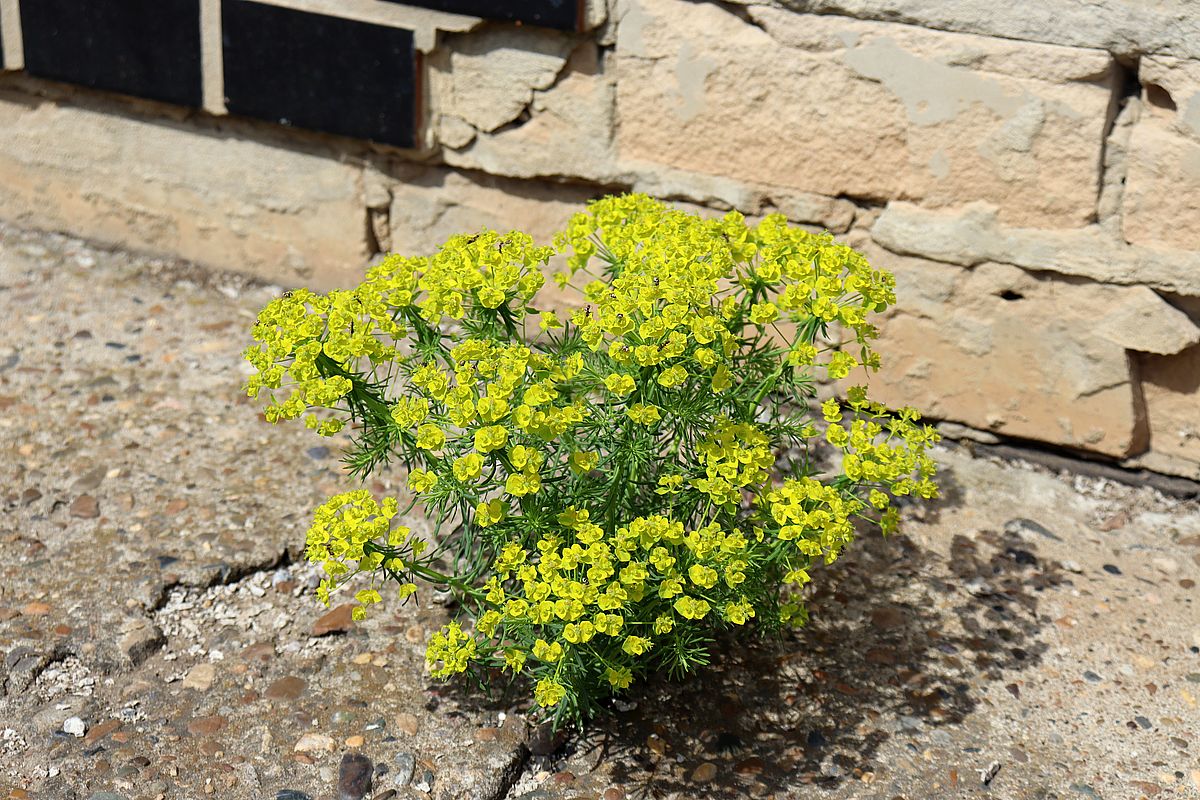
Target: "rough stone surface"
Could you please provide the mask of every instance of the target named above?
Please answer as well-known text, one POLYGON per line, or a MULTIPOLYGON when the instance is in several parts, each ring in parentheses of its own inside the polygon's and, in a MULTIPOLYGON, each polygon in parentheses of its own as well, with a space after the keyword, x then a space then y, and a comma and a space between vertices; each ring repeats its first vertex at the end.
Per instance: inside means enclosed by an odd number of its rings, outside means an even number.
POLYGON ((535 184, 446 169, 416 168, 399 172, 400 182, 394 187, 391 220, 393 246, 399 252, 414 254, 432 254, 451 235, 473 232, 485 227, 503 231, 518 229, 530 234, 540 244, 549 244, 554 233, 564 228, 571 215, 583 209, 586 201, 603 193, 584 187, 556 187, 549 184, 535 184))
POLYGON ((1200 480, 1200 412, 1197 399, 1200 394, 1200 346, 1194 346, 1176 355, 1168 356, 1146 356, 1141 359, 1140 376, 1150 423, 1151 453, 1157 457, 1147 461, 1146 466, 1200 480))
MULTIPOLYGON (((487 84, 472 86, 471 91, 480 95, 476 103, 488 109, 492 119, 475 114, 456 113, 454 104, 438 117, 438 138, 447 148, 442 156, 448 165, 481 170, 490 174, 522 178, 566 176, 611 183, 617 171, 612 150, 612 135, 614 126, 615 88, 612 75, 605 73, 599 48, 591 41, 579 45, 553 76, 553 82, 529 82, 530 89, 521 95, 519 108, 513 113, 514 103, 503 102, 513 89, 501 59, 489 52, 481 67, 505 82, 505 89, 483 93, 487 84), (507 127, 489 125, 493 118, 506 117, 507 127)), ((470 79, 470 70, 466 78, 454 77, 453 86, 470 79)), ((451 75, 457 75, 457 62, 451 75)))
POLYGON ((109 107, 91 108, 82 97, 77 105, 4 90, 0 96, 0 218, 46 228, 66 230, 106 242, 177 256, 212 266, 238 269, 270 280, 335 285, 365 261, 364 210, 359 187, 361 170, 342 162, 334 152, 319 153, 274 141, 244 136, 223 126, 182 126, 178 120, 148 118, 109 107))
MULTIPOLYGON (((312 594, 318 571, 296 561, 311 506, 347 486, 335 459, 311 459, 312 434, 300 428, 264 424, 240 392, 245 331, 258 307, 281 291, 233 275, 200 272, 0 226, 0 294, 17 314, 5 345, 20 355, 20 368, 0 371, 0 535, 6 557, 0 567, 0 797, 97 799, 212 796, 228 800, 331 798, 338 792, 339 765, 348 751, 371 760, 373 791, 405 798, 593 797, 706 796, 938 797, 974 788, 977 773, 1001 761, 990 788, 996 796, 1048 797, 1079 784, 1083 796, 1187 795, 1196 746, 1200 640, 1194 609, 1200 566, 1200 506, 1102 480, 972 457, 964 450, 939 450, 945 499, 933 507, 905 509, 903 531, 890 537, 865 536, 817 579, 810 626, 781 640, 720 641, 710 670, 687 682, 654 681, 621 698, 612 714, 533 758, 525 748, 524 707, 426 680, 423 638, 448 618, 438 604, 387 608, 340 636, 312 637, 311 626, 326 611, 312 594), (120 658, 120 638, 152 625, 162 641, 137 664, 120 658), (68 513, 77 485, 91 486, 105 516, 85 521, 68 513), (64 735, 63 724, 74 716, 85 722, 85 736, 64 735)), ((405 499, 404 475, 378 474, 372 490, 405 499)), ((414 515, 404 522, 426 532, 429 523, 414 515)))
POLYGON ((1075 283, 1059 302, 1073 304, 1078 308, 1087 308, 1087 314, 1094 322, 1091 330, 1094 334, 1129 350, 1162 355, 1175 354, 1200 341, 1200 328, 1182 311, 1171 305, 1151 289, 1139 286, 1120 287, 1089 283, 1075 283))
POLYGON ((872 239, 892 251, 968 266, 994 261, 1012 264, 1034 272, 1045 271, 1121 285, 1145 285, 1149 287, 1192 296, 1200 295, 1200 251, 1128 245, 1115 240, 1100 225, 1073 230, 1009 227, 999 222, 996 207, 981 203, 970 204, 958 210, 929 210, 904 202, 890 202, 871 229, 872 239))
POLYGON ((566 62, 573 45, 571 37, 560 33, 505 26, 491 26, 468 34, 449 36, 444 50, 434 54, 431 87, 438 103, 438 113, 443 117, 456 119, 479 131, 490 132, 517 119, 530 106, 535 90, 544 90, 553 85, 566 62))
POLYGON ((1193 251, 1200 250, 1200 61, 1184 61, 1167 57, 1154 56, 1141 59, 1138 73, 1144 89, 1142 112, 1133 129, 1128 148, 1129 153, 1123 205, 1123 232, 1128 242, 1151 247, 1174 247, 1193 251))
POLYGON ((775 4, 806 12, 844 14, 865 19, 885 20, 1005 38, 1102 49, 1125 55, 1159 52, 1200 59, 1200 23, 1189 0, 1103 0, 1050 0, 1034 3, 997 4, 988 0, 832 0, 778 0, 775 4))
POLYGON ((1110 99, 1111 58, 1104 52, 927 31, 913 27, 752 7, 753 24, 719 5, 668 0, 631 0, 625 4, 617 39, 618 151, 623 167, 660 165, 835 196, 918 199, 934 207, 975 199, 995 202, 1007 224, 1082 225, 1094 215, 1105 113, 1110 99))
MULTIPOLYGON (((864 248, 870 259, 894 271, 902 303, 889 310, 880 324, 884 368, 869 380, 872 390, 882 401, 896 405, 911 404, 933 417, 955 421, 998 434, 1046 440, 1063 445, 1122 457, 1142 451, 1145 445, 1144 422, 1124 345, 1102 336, 1079 337, 1079 330, 1095 327, 1097 320, 1091 289, 1048 279, 1040 280, 1015 267, 988 263, 969 270, 930 261, 886 254, 868 245, 864 248)), ((857 372, 848 380, 863 382, 857 372)))

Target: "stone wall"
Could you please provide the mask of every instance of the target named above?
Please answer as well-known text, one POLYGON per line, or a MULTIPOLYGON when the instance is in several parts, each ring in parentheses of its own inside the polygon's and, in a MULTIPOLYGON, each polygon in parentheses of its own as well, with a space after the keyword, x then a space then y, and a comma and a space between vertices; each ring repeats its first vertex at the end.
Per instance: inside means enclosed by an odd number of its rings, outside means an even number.
POLYGON ((233 117, 223 103, 219 0, 203 0, 203 108, 190 110, 52 83, 23 73, 18 0, 0 0, 5 75, 0 81, 0 217, 258 274, 284 284, 345 285, 378 251, 427 252, 450 233, 481 226, 520 227, 544 239, 590 196, 633 189, 701 208, 783 213, 797 223, 838 233, 898 276, 901 303, 883 321, 885 369, 872 383, 884 400, 916 404, 975 438, 1014 437, 1194 478, 1200 474, 1200 11, 1190 0, 1062 0, 1008 5, 982 0, 794 0, 724 3, 677 0, 616 0, 588 3, 574 32, 507 23, 378 1, 271 0, 276 5, 350 17, 364 24, 411 30, 418 55, 414 147, 403 149, 233 117))

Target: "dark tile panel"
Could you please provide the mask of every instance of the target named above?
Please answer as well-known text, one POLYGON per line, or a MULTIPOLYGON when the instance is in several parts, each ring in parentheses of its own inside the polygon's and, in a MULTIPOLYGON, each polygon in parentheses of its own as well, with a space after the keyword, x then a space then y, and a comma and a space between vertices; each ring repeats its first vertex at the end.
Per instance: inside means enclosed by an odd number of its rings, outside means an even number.
POLYGON ((371 140, 402 147, 412 147, 415 141, 416 59, 411 31, 239 0, 224 0, 222 7, 225 96, 229 113, 264 119, 303 128, 371 140))
POLYGON ((200 107, 202 100, 202 83, 199 0, 24 0, 19 5, 24 44, 25 69, 32 75, 182 105, 200 107))
POLYGON ((573 31, 577 29, 581 15, 582 0, 388 0, 409 5, 503 21, 515 21, 527 24, 573 31))

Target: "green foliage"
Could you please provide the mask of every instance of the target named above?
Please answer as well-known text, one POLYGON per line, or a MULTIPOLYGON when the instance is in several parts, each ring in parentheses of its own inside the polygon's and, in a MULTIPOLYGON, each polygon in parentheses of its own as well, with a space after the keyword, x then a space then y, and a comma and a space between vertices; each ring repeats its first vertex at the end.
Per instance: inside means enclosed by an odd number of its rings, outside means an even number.
POLYGON ((556 722, 587 717, 608 696, 651 671, 683 676, 707 664, 715 631, 802 623, 806 617, 800 590, 815 564, 832 562, 854 536, 856 518, 875 520, 885 532, 895 525, 894 495, 936 496, 934 463, 925 451, 938 437, 911 408, 893 412, 855 388, 822 406, 825 441, 842 452, 840 475, 820 476, 810 455, 819 428, 809 411, 817 374, 840 381, 857 368, 878 369, 869 315, 895 303, 893 278, 830 237, 792 228, 777 214, 750 228, 738 213, 707 221, 635 194, 596 201, 546 248, 518 232, 455 236, 433 257, 387 257, 356 289, 320 295, 301 290, 274 301, 261 311, 246 357, 258 370, 246 386, 251 396, 267 396, 267 420, 304 418, 320 434, 333 435, 349 420, 355 435, 346 466, 359 479, 395 460, 409 468, 409 486, 440 528, 434 548, 393 522, 401 513, 395 498, 378 503, 365 489, 338 494, 317 509, 307 539, 307 558, 324 564, 323 601, 356 575, 366 586, 355 595, 360 619, 390 584, 406 599, 423 582, 451 589, 461 602, 462 617, 432 637, 426 656, 435 677, 506 670, 531 682, 535 700, 556 722), (531 307, 556 250, 567 264, 553 279, 578 299, 567 318, 531 307), (799 453, 784 476, 776 468, 776 452, 799 453), (449 574, 433 566, 441 556, 453 563, 449 574))

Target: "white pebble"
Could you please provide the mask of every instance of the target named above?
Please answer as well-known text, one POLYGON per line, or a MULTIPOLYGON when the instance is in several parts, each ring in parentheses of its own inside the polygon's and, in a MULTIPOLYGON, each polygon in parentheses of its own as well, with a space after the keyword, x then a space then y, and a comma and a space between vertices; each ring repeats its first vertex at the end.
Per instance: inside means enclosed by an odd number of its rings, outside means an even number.
POLYGON ((83 720, 79 717, 70 717, 63 722, 63 731, 68 734, 78 737, 84 736, 86 732, 86 726, 83 720))

